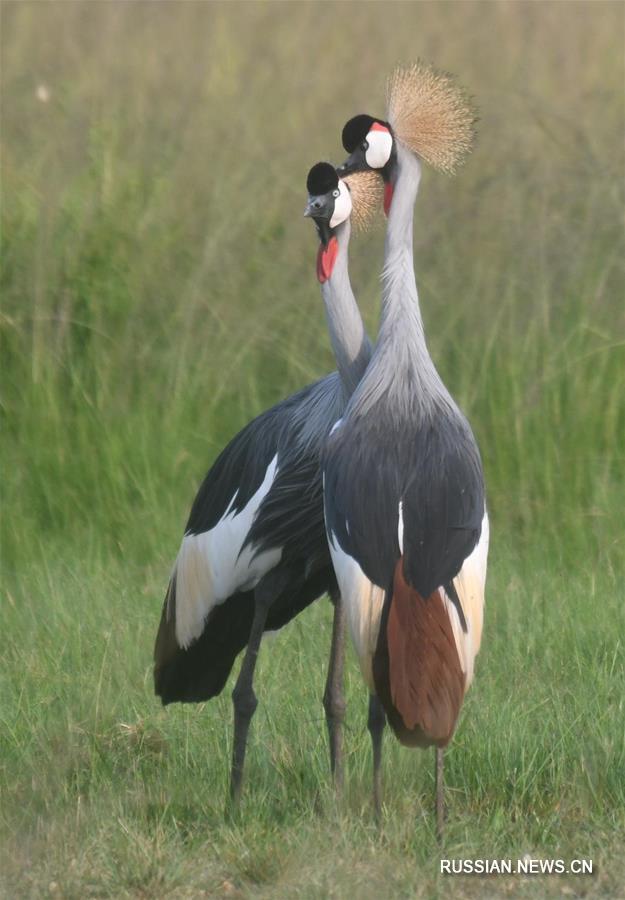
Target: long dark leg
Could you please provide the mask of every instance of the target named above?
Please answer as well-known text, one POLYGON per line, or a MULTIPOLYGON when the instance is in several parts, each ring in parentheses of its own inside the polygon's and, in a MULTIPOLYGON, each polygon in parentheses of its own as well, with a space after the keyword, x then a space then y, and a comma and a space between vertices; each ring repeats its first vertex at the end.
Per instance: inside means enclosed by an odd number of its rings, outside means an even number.
POLYGON ((436 834, 438 842, 442 843, 443 837, 445 813, 444 796, 444 781, 443 774, 444 752, 443 748, 435 748, 435 779, 436 801, 436 834))
POLYGON ((331 770, 337 795, 341 794, 344 779, 342 749, 342 731, 346 708, 343 690, 344 658, 345 646, 345 612, 340 596, 335 598, 330 659, 323 700, 329 736, 331 770))
POLYGON ((252 718, 257 707, 257 699, 253 689, 253 678, 259 650, 268 611, 274 596, 267 588, 260 585, 255 589, 255 607, 252 627, 243 662, 232 695, 234 710, 234 732, 230 792, 231 811, 236 811, 240 801, 243 772, 249 727, 252 718))
POLYGON ((373 754, 373 798, 375 818, 379 822, 381 815, 381 761, 383 732, 386 724, 386 716, 380 700, 375 694, 371 694, 369 700, 368 729, 371 735, 373 754))

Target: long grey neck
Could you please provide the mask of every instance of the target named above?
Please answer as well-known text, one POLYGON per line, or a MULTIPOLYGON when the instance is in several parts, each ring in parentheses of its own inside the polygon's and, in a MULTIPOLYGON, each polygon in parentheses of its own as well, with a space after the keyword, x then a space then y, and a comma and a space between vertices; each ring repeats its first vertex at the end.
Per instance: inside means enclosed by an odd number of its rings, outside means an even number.
POLYGON ((351 229, 349 219, 334 230, 338 245, 338 252, 330 278, 321 287, 329 332, 339 374, 346 399, 351 396, 361 379, 370 361, 372 349, 351 286, 348 269, 348 251, 351 229))
POLYGON ((413 223, 414 207, 421 177, 421 167, 417 158, 398 144, 397 149, 397 165, 393 196, 386 232, 384 266, 382 274, 382 302, 380 326, 376 348, 362 393, 363 411, 383 396, 398 415, 412 417, 416 414, 427 414, 442 399, 452 402, 437 372, 427 349, 414 272, 413 245, 413 223))

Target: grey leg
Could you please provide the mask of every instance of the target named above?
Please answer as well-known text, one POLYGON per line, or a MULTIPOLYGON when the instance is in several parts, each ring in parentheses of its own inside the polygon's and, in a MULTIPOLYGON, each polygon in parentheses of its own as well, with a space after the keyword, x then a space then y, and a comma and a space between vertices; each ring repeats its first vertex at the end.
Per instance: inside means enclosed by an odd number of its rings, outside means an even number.
POLYGON ((373 798, 375 819, 379 822, 381 815, 381 773, 380 768, 381 764, 382 742, 383 733, 386 723, 386 716, 380 700, 375 694, 371 694, 369 700, 368 729, 371 735, 373 754, 373 798))
POLYGON ((329 736, 331 770, 337 795, 341 794, 344 779, 342 749, 342 731, 346 707, 343 690, 344 657, 345 647, 345 614, 341 598, 337 597, 335 601, 329 666, 323 700, 329 736))
POLYGON ((239 806, 248 733, 251 720, 257 707, 257 699, 253 689, 254 672, 268 611, 275 594, 259 584, 255 591, 255 607, 253 623, 243 662, 232 695, 234 710, 234 732, 230 792, 231 807, 234 812, 239 806))
POLYGON ((444 787, 443 769, 444 757, 444 750, 441 748, 435 748, 435 779, 436 801, 436 834, 438 842, 442 843, 443 838, 445 814, 444 795, 443 791, 444 787))

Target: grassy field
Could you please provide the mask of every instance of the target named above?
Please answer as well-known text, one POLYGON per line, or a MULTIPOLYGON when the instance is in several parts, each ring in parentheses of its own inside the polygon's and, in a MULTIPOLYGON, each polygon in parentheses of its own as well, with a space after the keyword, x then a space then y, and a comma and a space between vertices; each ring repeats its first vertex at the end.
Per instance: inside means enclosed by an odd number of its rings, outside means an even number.
MULTIPOLYGON (((623 208, 624 6, 614 3, 7 3, 2 4, 2 653, 0 676, 0 896, 13 897, 619 897, 625 896, 625 539, 625 336, 623 208), (347 791, 340 808, 331 797, 321 700, 330 632, 330 605, 322 600, 262 648, 242 821, 223 821, 231 736, 230 689, 206 706, 160 709, 151 689, 151 652, 166 582, 196 486, 223 443, 255 413, 333 366, 314 273, 316 238, 303 216, 306 171, 318 158, 341 159, 340 127, 356 111, 382 111, 384 77, 394 64, 420 55, 458 74, 481 106, 478 149, 456 180, 425 173, 416 214, 416 269, 431 351, 447 384, 470 415, 483 452, 493 526, 485 634, 476 677, 448 758, 449 823, 443 851, 434 842, 432 759, 385 741, 385 808, 380 830, 372 823, 365 693, 351 656, 347 676, 347 791), (439 875, 439 857, 519 857, 592 858, 592 877, 459 879, 439 875)), ((371 332, 375 334, 383 233, 380 228, 352 243, 352 279, 371 332)))

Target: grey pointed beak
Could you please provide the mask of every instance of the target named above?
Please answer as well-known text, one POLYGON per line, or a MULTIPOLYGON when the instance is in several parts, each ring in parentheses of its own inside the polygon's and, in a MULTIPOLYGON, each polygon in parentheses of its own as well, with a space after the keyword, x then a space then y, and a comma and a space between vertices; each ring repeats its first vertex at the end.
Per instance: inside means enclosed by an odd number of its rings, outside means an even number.
POLYGON ((366 162, 365 155, 361 148, 357 148, 337 169, 337 174, 342 178, 355 172, 370 169, 366 162))
POLYGON ((324 196, 309 196, 308 202, 304 214, 305 217, 317 217, 327 215, 329 210, 328 205, 328 199, 324 196))

